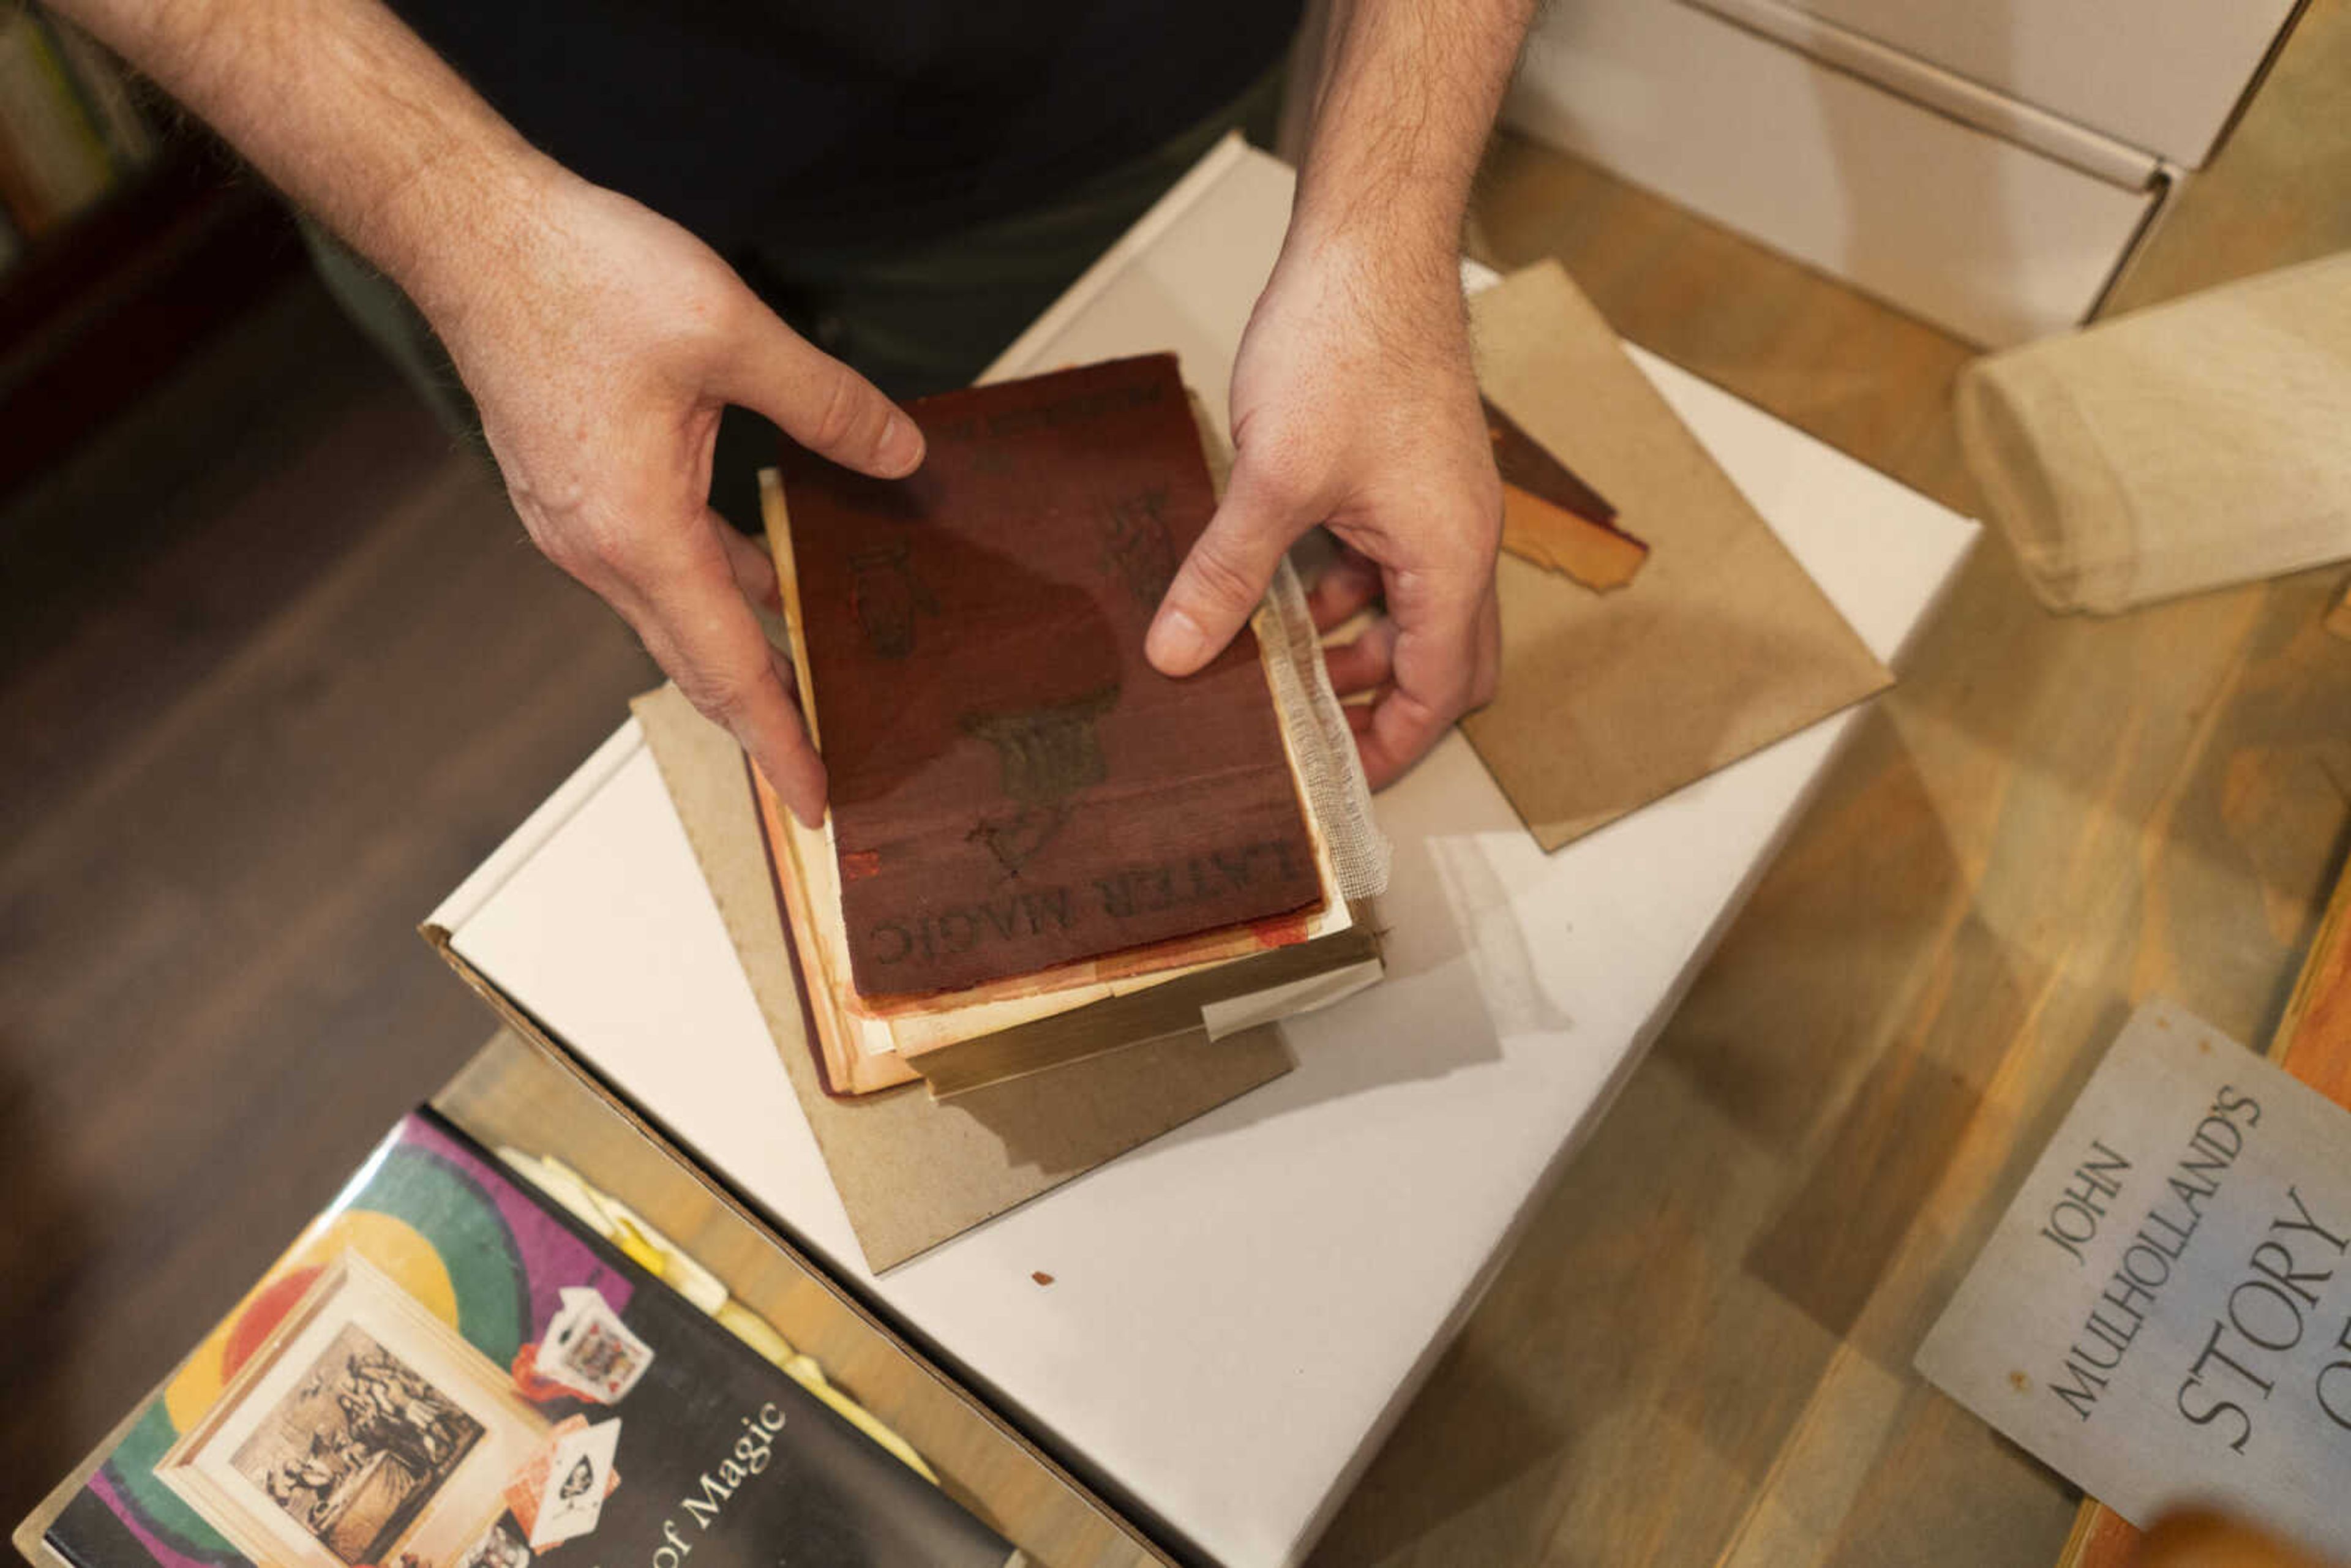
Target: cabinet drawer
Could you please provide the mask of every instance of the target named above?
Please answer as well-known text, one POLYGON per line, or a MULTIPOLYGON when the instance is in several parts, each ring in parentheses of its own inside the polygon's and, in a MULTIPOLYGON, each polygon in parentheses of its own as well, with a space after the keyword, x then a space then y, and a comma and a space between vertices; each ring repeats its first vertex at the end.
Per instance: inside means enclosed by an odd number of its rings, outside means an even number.
POLYGON ((2131 189, 1949 118, 1716 16, 1671 0, 1560 0, 1537 27, 1505 114, 1524 133, 1584 158, 1976 342, 2000 347, 2064 329, 2086 317, 2161 195, 2159 183, 2131 189))
POLYGON ((2296 0, 1779 0, 1834 24, 2185 167, 2201 167, 2296 6, 2296 0))

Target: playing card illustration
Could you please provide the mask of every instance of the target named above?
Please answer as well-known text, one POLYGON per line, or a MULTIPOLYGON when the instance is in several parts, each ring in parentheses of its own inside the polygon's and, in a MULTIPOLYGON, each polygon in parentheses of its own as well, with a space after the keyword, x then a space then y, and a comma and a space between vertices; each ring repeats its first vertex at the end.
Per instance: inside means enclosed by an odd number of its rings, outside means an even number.
POLYGON ((599 1291, 582 1286, 561 1290, 562 1307, 553 1318, 534 1358, 538 1375, 598 1404, 617 1403, 635 1384, 654 1358, 653 1349, 623 1323, 599 1291))
POLYGON ((591 1531, 596 1527, 605 1498, 618 1483, 613 1465, 622 1423, 616 1416, 592 1426, 576 1416, 552 1428, 547 1443, 508 1480, 505 1498, 534 1553, 591 1531))

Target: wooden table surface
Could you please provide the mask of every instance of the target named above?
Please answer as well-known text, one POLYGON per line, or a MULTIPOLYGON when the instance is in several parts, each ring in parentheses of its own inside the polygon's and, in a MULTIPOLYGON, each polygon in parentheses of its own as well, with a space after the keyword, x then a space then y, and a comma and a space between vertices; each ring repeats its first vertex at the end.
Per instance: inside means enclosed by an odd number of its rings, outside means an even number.
MULTIPOLYGON (((1326 1538, 1317 1563, 2051 1564, 2068 1535, 2076 1495, 1910 1371, 1911 1355, 2019 1179, 2137 998, 2163 992, 2256 1045, 2273 1033, 2344 851, 2351 781, 2351 645, 2324 632, 2340 568, 2100 620, 2051 617, 2030 598, 2003 542, 1988 538, 1893 693, 1882 700, 1678 1015, 1539 1213, 1508 1268, 1326 1538)), ((1491 158, 1479 214, 1487 246, 1505 266, 1557 254, 1623 333, 1961 511, 1980 512, 1958 455, 1949 392, 1969 348, 1579 163, 1507 140, 1491 158)), ((2231 142, 2188 192, 2116 298, 2139 304, 2351 244, 2351 0, 2314 0, 2231 142)))

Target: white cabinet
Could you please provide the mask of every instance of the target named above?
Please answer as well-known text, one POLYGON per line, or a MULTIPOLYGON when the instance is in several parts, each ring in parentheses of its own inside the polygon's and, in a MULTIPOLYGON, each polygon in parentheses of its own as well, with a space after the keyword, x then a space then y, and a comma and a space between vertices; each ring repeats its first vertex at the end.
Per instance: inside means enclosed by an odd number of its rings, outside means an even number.
POLYGON ((1556 0, 1538 24, 1504 113, 1509 122, 1974 341, 2000 347, 2062 329, 2085 319, 2189 162, 2201 160, 2256 74, 2294 0, 1556 0))
POLYGON ((1789 0, 1815 16, 2187 168, 2202 166, 2297 4, 2294 0, 1789 0))

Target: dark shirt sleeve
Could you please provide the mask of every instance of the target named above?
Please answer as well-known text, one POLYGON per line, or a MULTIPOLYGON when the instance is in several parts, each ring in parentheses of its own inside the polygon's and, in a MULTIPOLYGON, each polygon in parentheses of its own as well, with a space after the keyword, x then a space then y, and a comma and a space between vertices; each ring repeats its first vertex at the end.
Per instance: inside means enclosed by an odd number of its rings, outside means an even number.
POLYGON ((923 239, 1022 210, 1165 141, 1237 97, 1278 60, 1298 22, 1300 0, 800 0, 735 5, 707 0, 393 0, 402 16, 533 142, 582 176, 645 202, 731 255, 753 235, 783 229, 831 246, 923 239))

